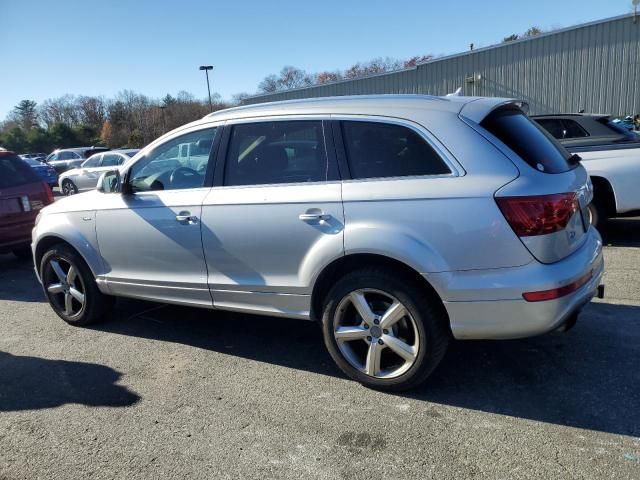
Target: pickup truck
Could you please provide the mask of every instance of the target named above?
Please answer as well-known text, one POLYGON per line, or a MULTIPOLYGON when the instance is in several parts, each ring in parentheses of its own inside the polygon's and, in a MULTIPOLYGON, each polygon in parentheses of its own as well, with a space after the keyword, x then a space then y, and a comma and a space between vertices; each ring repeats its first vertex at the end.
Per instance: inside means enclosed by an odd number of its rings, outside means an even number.
POLYGON ((558 140, 568 151, 581 157, 581 161, 590 176, 594 190, 594 198, 589 206, 590 222, 600 229, 605 227, 608 218, 640 215, 640 135, 615 124, 608 115, 596 114, 533 115, 531 118, 558 140))

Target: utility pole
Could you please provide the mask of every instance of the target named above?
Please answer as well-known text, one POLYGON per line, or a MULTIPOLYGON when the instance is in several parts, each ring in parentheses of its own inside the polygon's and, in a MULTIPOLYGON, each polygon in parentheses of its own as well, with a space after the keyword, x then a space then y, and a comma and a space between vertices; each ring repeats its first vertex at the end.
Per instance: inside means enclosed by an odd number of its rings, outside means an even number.
POLYGON ((207 84, 209 103, 210 107, 210 111, 212 111, 212 105, 209 80, 208 73, 208 71, 213 69, 213 65, 204 65, 199 67, 199 70, 204 70, 205 72, 207 84))

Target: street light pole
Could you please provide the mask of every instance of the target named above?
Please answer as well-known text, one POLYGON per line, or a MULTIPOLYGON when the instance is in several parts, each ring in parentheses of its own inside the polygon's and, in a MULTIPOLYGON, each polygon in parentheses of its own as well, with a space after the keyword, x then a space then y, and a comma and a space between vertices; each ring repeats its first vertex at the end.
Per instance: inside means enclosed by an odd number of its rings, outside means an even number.
POLYGON ((210 111, 212 111, 212 105, 209 80, 208 73, 208 71, 213 69, 213 66, 209 65, 204 65, 199 67, 199 70, 204 70, 205 72, 207 84, 209 103, 210 107, 210 111))

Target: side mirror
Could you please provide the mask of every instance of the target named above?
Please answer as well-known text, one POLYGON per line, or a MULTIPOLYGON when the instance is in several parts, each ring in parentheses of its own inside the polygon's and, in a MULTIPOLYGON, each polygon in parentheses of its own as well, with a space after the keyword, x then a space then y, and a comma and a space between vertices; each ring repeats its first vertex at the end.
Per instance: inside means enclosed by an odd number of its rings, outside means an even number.
POLYGON ((112 171, 107 171, 101 174, 98 181, 97 188, 98 191, 104 193, 116 193, 121 191, 121 178, 119 170, 110 170, 112 171))

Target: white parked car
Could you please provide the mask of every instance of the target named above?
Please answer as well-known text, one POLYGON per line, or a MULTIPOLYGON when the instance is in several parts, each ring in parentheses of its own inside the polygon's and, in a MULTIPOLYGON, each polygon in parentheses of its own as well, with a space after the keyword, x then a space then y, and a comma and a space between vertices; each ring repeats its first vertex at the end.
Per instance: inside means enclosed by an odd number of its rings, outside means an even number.
POLYGON ((82 191, 91 190, 96 188, 97 182, 101 173, 122 165, 127 160, 135 155, 140 150, 136 149, 123 149, 94 154, 81 164, 80 168, 75 168, 62 173, 59 177, 58 183, 61 191, 64 195, 72 195, 82 191))
POLYGON ((640 136, 613 122, 608 115, 584 114, 554 115, 534 116, 533 119, 557 139, 567 150, 582 157, 582 163, 589 174, 594 187, 594 199, 589 208, 591 223, 602 228, 608 218, 640 215, 640 150, 640 136))

